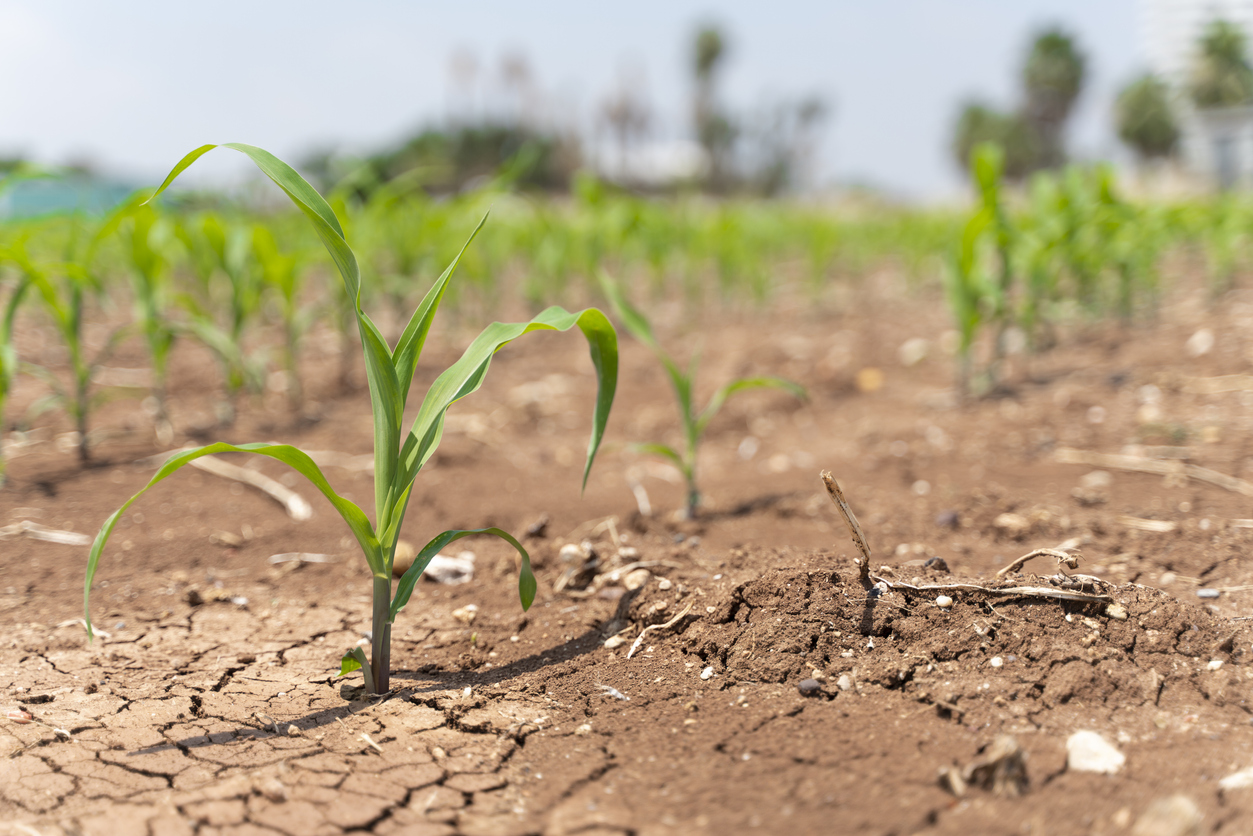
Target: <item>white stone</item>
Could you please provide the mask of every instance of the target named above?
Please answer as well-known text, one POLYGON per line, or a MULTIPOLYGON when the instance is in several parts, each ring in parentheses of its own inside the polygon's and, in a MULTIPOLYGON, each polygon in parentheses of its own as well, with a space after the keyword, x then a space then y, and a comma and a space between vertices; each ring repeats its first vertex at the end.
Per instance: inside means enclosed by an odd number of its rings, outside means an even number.
POLYGON ((1212 659, 1207 665, 1207 669, 1210 671, 1216 671, 1220 669, 1224 664, 1223 660, 1217 659, 1212 659))
POLYGON ((855 687, 854 682, 851 676, 847 674, 842 674, 837 681, 837 687, 842 691, 849 691, 855 687))
POLYGON ((1069 770, 1080 772, 1093 772, 1105 774, 1114 774, 1121 770, 1126 761, 1126 757, 1096 732, 1088 731, 1079 731, 1069 737, 1066 744, 1068 753, 1067 766, 1069 770))
POLYGON ((714 676, 715 672, 713 666, 708 666, 703 669, 700 675, 700 680, 709 680, 714 676))
POLYGON ((1227 776, 1219 781, 1219 785, 1221 789, 1226 790, 1245 789, 1253 786, 1253 767, 1249 767, 1227 776))
POLYGON ((953 600, 950 596, 944 595, 938 595, 935 602, 937 606, 943 609, 949 608, 953 606, 953 600))
POLYGON ((1003 657, 997 656, 990 659, 990 665, 995 668, 1001 667, 1004 663, 1003 657))

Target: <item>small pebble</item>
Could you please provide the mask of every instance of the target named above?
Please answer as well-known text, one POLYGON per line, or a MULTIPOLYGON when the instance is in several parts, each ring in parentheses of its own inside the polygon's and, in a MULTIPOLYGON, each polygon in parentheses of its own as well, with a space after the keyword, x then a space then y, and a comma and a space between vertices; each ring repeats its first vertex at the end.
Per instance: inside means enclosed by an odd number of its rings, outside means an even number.
POLYGON ((949 608, 953 606, 953 600, 950 596, 944 595, 938 595, 935 602, 937 606, 943 609, 949 608))
POLYGON ((990 665, 995 668, 1003 666, 1004 662, 1003 658, 999 656, 995 656, 990 661, 990 665))
POLYGON ((842 674, 837 681, 837 687, 842 691, 847 691, 851 690, 855 687, 852 677, 847 674, 842 674))
POLYGON ((1203 832, 1202 828, 1203 816, 1196 804, 1185 796, 1177 794, 1166 798, 1160 798, 1150 804, 1138 818, 1131 831, 1131 836, 1198 836, 1203 832))
POLYGON ((713 666, 708 666, 702 670, 700 675, 700 679, 706 681, 710 679, 714 676, 715 672, 713 666))
POLYGON ((818 680, 810 678, 800 681, 797 686, 801 695, 805 697, 810 697, 819 695, 822 691, 822 685, 818 680))
POLYGON ((1197 598, 1208 599, 1217 599, 1220 595, 1219 590, 1212 588, 1201 588, 1196 591, 1197 598))
POLYGON ((960 522, 958 512, 954 510, 946 510, 937 515, 935 519, 935 524, 940 527, 952 528, 956 528, 960 522))
POLYGON ((298 727, 293 724, 289 724, 286 729, 287 736, 291 737, 295 737, 300 735, 300 731, 298 727))
POLYGON ((826 674, 822 671, 818 669, 813 669, 811 674, 811 678, 821 683, 826 682, 828 678, 826 674))
POLYGON ((585 736, 591 733, 592 729, 591 725, 585 723, 575 728, 574 734, 580 736, 585 736))
POLYGON ((1216 671, 1220 669, 1224 664, 1223 660, 1219 659, 1212 659, 1207 665, 1207 669, 1210 671, 1216 671))
POLYGON ((1106 609, 1106 615, 1114 620, 1125 621, 1128 617, 1128 611, 1122 604, 1109 604, 1106 609))
POLYGON ((671 581, 663 578, 658 583, 658 588, 663 591, 667 591, 671 589, 673 585, 671 581))
POLYGON ((1081 731, 1073 734, 1067 739, 1066 747, 1068 752, 1067 767, 1070 771, 1114 774, 1121 770, 1126 761, 1126 757, 1097 733, 1090 731, 1081 731))

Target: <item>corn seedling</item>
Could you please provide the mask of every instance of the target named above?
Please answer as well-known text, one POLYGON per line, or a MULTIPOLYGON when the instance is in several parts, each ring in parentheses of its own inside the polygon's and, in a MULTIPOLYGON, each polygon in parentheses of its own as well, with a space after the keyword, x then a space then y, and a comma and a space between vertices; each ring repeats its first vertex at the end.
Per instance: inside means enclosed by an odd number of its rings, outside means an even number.
POLYGON ((652 351, 662 363, 677 398, 683 437, 682 449, 659 443, 642 443, 633 445, 634 449, 669 460, 679 469, 685 481, 687 494, 685 512, 689 519, 697 514, 701 498, 697 483, 697 457, 700 441, 710 422, 731 396, 746 390, 766 388, 780 389, 802 400, 807 398, 805 388, 784 378, 766 376, 736 379, 717 389, 704 408, 698 412, 694 407, 694 388, 698 357, 693 355, 688 370, 684 371, 660 345, 647 318, 626 299, 616 282, 606 274, 601 273, 602 288, 623 325, 632 335, 652 351))
POLYGON ((252 247, 261 271, 261 283, 277 295, 284 338, 283 361, 289 409, 298 419, 303 409, 303 388, 298 364, 300 339, 308 325, 308 315, 299 307, 304 275, 299 255, 281 252, 268 226, 256 225, 253 230, 252 247))
POLYGON ((219 426, 233 426, 240 392, 246 390, 258 391, 261 387, 265 363, 249 357, 244 347, 246 332, 259 313, 261 304, 261 287, 250 259, 250 237, 246 228, 238 224, 225 225, 217 215, 207 214, 197 221, 178 224, 175 233, 190 257, 195 283, 193 292, 180 294, 179 301, 190 317, 185 328, 213 353, 221 368, 226 391, 217 409, 219 426))
MULTIPOLYGON (((402 435, 402 424, 411 383, 431 325, 460 256, 449 265, 423 298, 394 347, 390 347, 360 305, 361 281, 357 257, 346 241, 339 219, 321 195, 288 165, 262 149, 242 144, 224 145, 242 153, 283 190, 314 227, 340 273, 354 309, 365 360, 374 424, 375 521, 371 521, 360 507, 335 492, 311 457, 293 446, 267 443, 233 444, 217 443, 188 450, 171 457, 144 487, 105 521, 90 550, 83 600, 90 639, 90 590, 101 554, 121 515, 151 487, 198 457, 227 452, 253 453, 282 461, 307 478, 339 512, 360 545, 373 577, 373 605, 370 655, 361 646, 350 649, 341 660, 341 676, 360 668, 368 693, 386 693, 390 687, 390 642, 392 623, 411 597, 416 581, 440 549, 461 538, 477 534, 493 534, 515 547, 520 557, 519 593, 523 607, 529 609, 537 589, 527 551, 513 536, 498 528, 443 531, 425 544, 392 592, 392 573, 395 551, 416 477, 438 448, 448 407, 480 388, 494 354, 515 339, 535 330, 565 331, 577 326, 588 340, 599 385, 583 477, 584 486, 600 443, 616 389, 618 358, 616 333, 606 316, 594 307, 575 313, 553 306, 525 323, 492 323, 475 338, 459 360, 439 375, 427 391, 408 434, 402 435)), ((159 195, 189 166, 217 145, 205 145, 189 153, 176 165, 153 196, 159 195)))
POLYGON ((113 213, 97 235, 97 244, 103 239, 123 227, 124 249, 129 265, 135 300, 138 326, 146 344, 152 365, 153 379, 152 389, 154 429, 159 444, 169 444, 173 439, 173 428, 168 415, 167 400, 168 359, 178 331, 167 316, 169 288, 168 279, 169 260, 167 250, 173 235, 171 224, 160 217, 151 205, 133 200, 113 213))
POLYGON ((18 361, 16 350, 12 342, 13 327, 17 312, 22 300, 30 285, 29 277, 24 272, 9 291, 0 311, 0 488, 4 485, 7 479, 6 462, 4 456, 4 419, 6 403, 15 381, 18 361))
POLYGON ((19 241, 9 248, 8 257, 17 266, 26 282, 35 290, 67 352, 70 369, 70 381, 68 387, 52 371, 33 364, 23 364, 22 369, 44 380, 52 390, 51 394, 34 405, 31 411, 38 412, 58 404, 69 414, 78 435, 78 452, 80 460, 85 463, 90 460, 89 418, 100 398, 91 391, 93 372, 113 349, 121 331, 114 332, 95 358, 88 359, 83 337, 84 317, 87 300, 100 292, 100 283, 90 271, 72 258, 62 263, 37 264, 28 255, 24 242, 19 241))

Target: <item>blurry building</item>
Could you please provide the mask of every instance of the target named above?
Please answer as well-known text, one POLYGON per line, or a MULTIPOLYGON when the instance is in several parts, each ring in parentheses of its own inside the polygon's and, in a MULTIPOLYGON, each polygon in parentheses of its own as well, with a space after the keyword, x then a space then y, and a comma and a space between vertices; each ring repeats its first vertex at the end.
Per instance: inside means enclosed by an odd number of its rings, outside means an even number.
POLYGON ((1253 106, 1198 109, 1188 92, 1198 58, 1201 38, 1210 23, 1219 19, 1237 25, 1253 45, 1253 0, 1142 0, 1142 40, 1152 71, 1169 84, 1175 96, 1182 135, 1181 140, 1183 161, 1190 171, 1219 188, 1253 188, 1253 106))

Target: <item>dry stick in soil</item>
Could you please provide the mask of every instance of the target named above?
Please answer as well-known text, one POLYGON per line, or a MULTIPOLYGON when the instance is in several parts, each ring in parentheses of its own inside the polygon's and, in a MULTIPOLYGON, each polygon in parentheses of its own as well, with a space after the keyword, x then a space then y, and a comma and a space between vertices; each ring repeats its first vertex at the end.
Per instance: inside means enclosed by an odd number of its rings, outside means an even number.
MULTIPOLYGON (((900 589, 919 592, 926 591, 971 591, 1003 597, 1033 597, 1091 603, 1108 603, 1113 601, 1111 596, 1098 593, 1088 593, 1065 589, 1032 586, 990 587, 969 583, 932 584, 914 585, 873 575, 869 573, 870 550, 863 532, 836 481, 828 471, 823 471, 820 476, 828 492, 849 528, 853 541, 863 556, 858 563, 862 585, 868 589, 876 584, 881 583, 891 589, 900 589)), ((1053 552, 1055 550, 1038 550, 1015 561, 1019 565, 1037 554, 1053 552)))
MULTIPOLYGON (((288 445, 264 443, 238 444, 215 443, 179 453, 164 463, 148 484, 105 521, 91 548, 85 580, 84 605, 90 638, 89 600, 92 582, 102 551, 122 514, 149 488, 192 461, 215 453, 242 452, 274 458, 294 468, 318 489, 348 525, 363 552, 373 578, 373 605, 370 656, 360 647, 351 648, 341 659, 340 676, 361 669, 368 694, 389 692, 391 629, 398 612, 408 604, 418 579, 445 546, 466 536, 488 534, 504 539, 520 553, 518 594, 525 609, 533 602, 537 587, 527 551, 512 535, 496 527, 443 531, 424 545, 400 579, 393 597, 392 583, 395 552, 417 476, 436 451, 443 435, 447 411, 455 402, 479 390, 495 354, 512 341, 532 331, 566 331, 577 326, 587 339, 599 385, 583 476, 584 487, 604 431, 616 388, 618 357, 616 333, 603 313, 593 307, 574 314, 554 306, 523 323, 493 323, 482 331, 460 358, 432 382, 407 435, 403 430, 406 403, 426 339, 463 249, 430 288, 394 346, 388 344, 376 325, 361 308, 361 270, 337 216, 320 194, 292 168, 263 149, 241 144, 225 145, 248 156, 267 177, 281 188, 315 228, 337 268, 353 310, 364 353, 374 427, 374 521, 353 502, 337 493, 308 454, 288 445)), ((206 144, 182 158, 152 197, 161 194, 179 174, 216 146, 206 144)))

